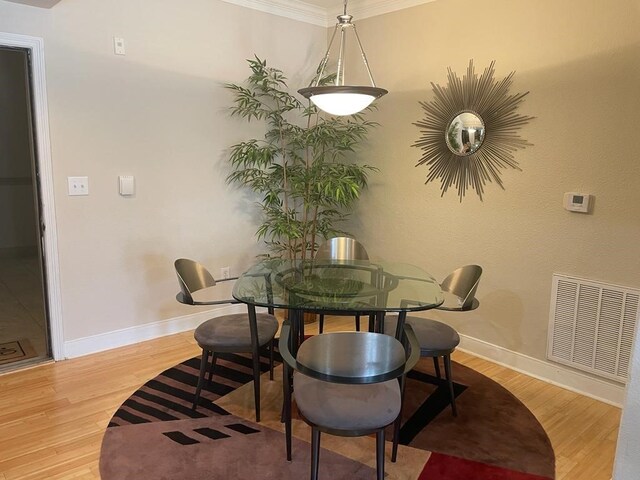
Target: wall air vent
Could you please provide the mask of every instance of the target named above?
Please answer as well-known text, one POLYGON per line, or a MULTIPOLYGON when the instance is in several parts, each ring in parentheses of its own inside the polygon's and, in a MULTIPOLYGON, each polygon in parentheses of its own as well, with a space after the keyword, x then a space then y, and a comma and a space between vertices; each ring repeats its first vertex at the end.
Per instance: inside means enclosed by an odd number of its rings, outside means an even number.
POLYGON ((624 383, 627 381, 629 364, 640 305, 640 290, 555 274, 553 276, 547 354, 548 359, 594 374, 624 383))

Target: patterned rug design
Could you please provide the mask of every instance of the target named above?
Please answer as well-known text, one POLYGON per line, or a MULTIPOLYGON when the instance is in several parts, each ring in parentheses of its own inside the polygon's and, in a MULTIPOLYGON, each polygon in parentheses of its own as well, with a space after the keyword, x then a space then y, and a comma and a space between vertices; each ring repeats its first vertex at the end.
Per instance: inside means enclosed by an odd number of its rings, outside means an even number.
MULTIPOLYGON (((100 462, 102 480, 141 479, 261 478, 268 479, 296 479, 309 477, 309 438, 301 421, 294 430, 293 462, 284 460, 284 438, 278 421, 281 402, 281 369, 276 370, 274 382, 270 382, 267 374, 261 377, 263 397, 263 422, 255 424, 252 397, 252 368, 250 359, 241 355, 227 354, 218 361, 213 383, 205 386, 198 411, 190 409, 201 359, 195 357, 167 370, 148 382, 126 400, 113 416, 103 440, 100 462)), ((446 385, 434 376, 431 361, 421 360, 417 370, 407 382, 406 406, 401 433, 401 448, 397 464, 386 463, 388 478, 412 480, 548 480, 554 478, 554 454, 546 434, 533 415, 510 393, 488 378, 455 362, 453 369, 459 416, 451 416, 446 385)), ((374 438, 344 439, 324 435, 320 464, 321 478, 375 478, 374 438)), ((264 372, 269 371, 265 357, 261 365, 264 372)))

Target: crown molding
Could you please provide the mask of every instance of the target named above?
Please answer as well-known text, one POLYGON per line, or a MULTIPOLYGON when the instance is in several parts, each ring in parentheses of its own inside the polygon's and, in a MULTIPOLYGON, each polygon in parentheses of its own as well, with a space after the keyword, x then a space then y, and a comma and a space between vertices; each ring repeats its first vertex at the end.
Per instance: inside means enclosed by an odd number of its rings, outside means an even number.
POLYGON ((300 1, 288 0, 221 0, 224 2, 284 17, 319 26, 325 27, 330 24, 326 9, 300 1))
MULTIPOLYGON (((325 8, 300 1, 292 0, 221 0, 225 2, 296 20, 324 27, 332 27, 336 22, 336 17, 342 12, 343 2, 337 1, 330 7, 325 8)), ((348 13, 354 16, 355 20, 376 16, 432 2, 437 0, 351 0, 348 5, 348 13)))
MULTIPOLYGON (((221 0, 227 3, 233 4, 319 26, 328 27, 335 25, 335 17, 342 12, 343 2, 337 1, 330 7, 325 8, 297 0, 221 0)), ((384 14, 431 2, 437 0, 351 0, 348 6, 348 13, 354 16, 356 20, 384 14)), ((51 8, 62 0, 6 0, 10 2, 44 8, 51 8)))

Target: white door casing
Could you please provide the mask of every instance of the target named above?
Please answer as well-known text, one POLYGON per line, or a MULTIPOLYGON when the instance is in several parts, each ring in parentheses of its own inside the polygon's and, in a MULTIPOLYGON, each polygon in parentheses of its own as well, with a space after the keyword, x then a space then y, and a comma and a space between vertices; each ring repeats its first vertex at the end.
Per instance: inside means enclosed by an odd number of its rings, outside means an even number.
POLYGON ((57 232, 54 201, 53 174, 51 155, 46 86, 44 51, 44 42, 42 38, 0 32, 0 46, 4 46, 28 49, 30 53, 32 84, 32 99, 33 119, 35 131, 36 159, 39 170, 41 215, 45 225, 44 234, 44 260, 49 327, 52 353, 54 360, 60 360, 64 358, 64 343, 57 240, 57 232))

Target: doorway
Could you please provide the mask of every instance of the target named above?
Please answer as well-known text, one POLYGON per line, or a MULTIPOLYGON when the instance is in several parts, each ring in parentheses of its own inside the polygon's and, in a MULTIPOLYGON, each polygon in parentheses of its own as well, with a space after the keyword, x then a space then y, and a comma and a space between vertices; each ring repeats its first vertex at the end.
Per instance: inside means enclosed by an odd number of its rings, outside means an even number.
POLYGON ((32 75, 29 49, 0 46, 0 372, 48 360, 51 356, 46 285, 46 271, 44 266, 43 237, 44 222, 41 216, 40 188, 32 105, 32 75))

